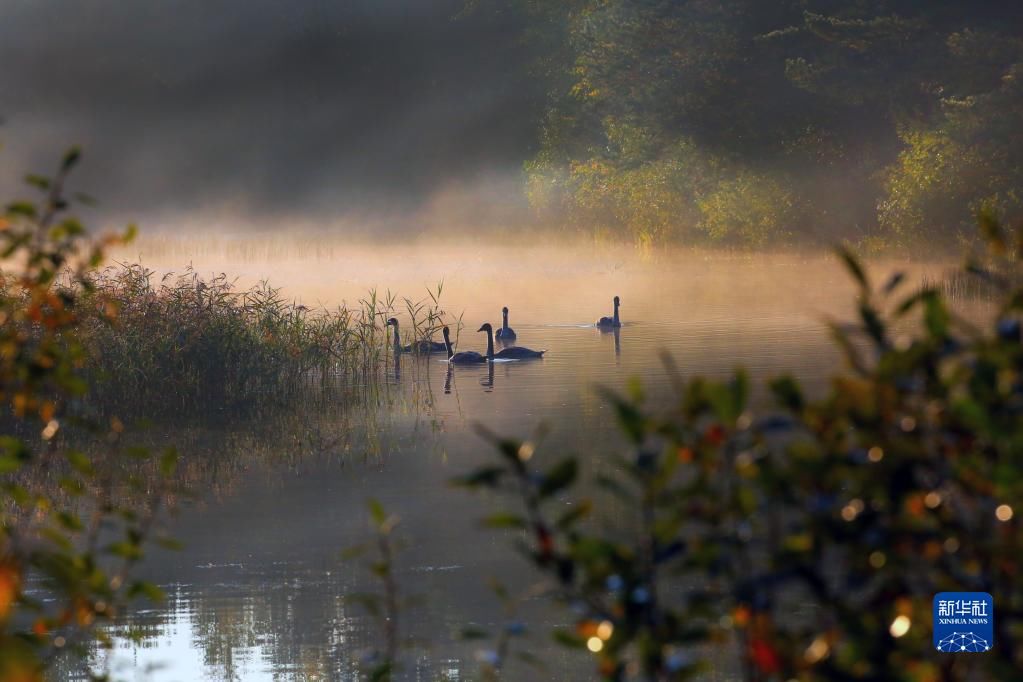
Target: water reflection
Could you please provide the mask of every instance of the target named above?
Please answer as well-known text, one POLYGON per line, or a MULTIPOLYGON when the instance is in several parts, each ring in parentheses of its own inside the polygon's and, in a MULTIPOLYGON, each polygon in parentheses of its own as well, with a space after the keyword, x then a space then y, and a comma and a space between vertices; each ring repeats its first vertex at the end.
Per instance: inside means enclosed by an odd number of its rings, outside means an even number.
MULTIPOLYGON (((661 265, 626 262, 613 269, 536 254, 534 259, 490 259, 482 249, 481 259, 437 258, 456 267, 445 281, 445 297, 456 301, 469 330, 493 312, 495 287, 516 310, 517 344, 549 350, 542 361, 453 366, 433 356, 396 355, 389 381, 353 401, 310 390, 308 402, 269 406, 252 418, 223 413, 213 424, 172 424, 150 438, 176 441, 185 455, 183 473, 201 498, 183 509, 171 532, 187 544, 183 553, 156 553, 144 569, 172 595, 166 605, 129 614, 126 625, 143 634, 138 645, 123 637, 108 660, 133 672, 161 662, 151 680, 355 680, 361 655, 377 638, 375 622, 345 596, 374 588, 363 568, 340 561, 340 551, 367 538, 366 498, 373 497, 402 518, 403 548, 395 567, 402 588, 425 599, 406 614, 407 634, 424 644, 405 651, 400 679, 466 679, 475 676, 477 643, 461 641, 456 634, 462 626, 500 627, 502 614, 486 583, 493 576, 517 593, 531 586, 527 564, 510 549, 511 538, 480 529, 476 521, 497 503, 454 490, 446 482, 494 456, 472 429, 479 422, 497 432, 527 437, 543 421, 552 429, 537 459, 582 452, 588 476, 612 472, 619 441, 611 411, 591 388, 599 384, 621 389, 631 376, 642 378, 652 405, 667 399, 671 382, 658 359, 662 349, 671 352, 682 375, 728 376, 737 365, 746 365, 763 400, 762 379, 794 368, 812 391, 821 388, 839 360, 820 321, 823 312, 840 318, 852 311, 852 288, 829 259, 732 260, 661 265), (629 304, 628 326, 594 334, 593 320, 605 311, 614 291, 629 304), (493 272, 492 263, 507 261, 529 269, 515 276, 493 272), (622 353, 622 334, 628 334, 629 353, 622 353)), ((356 284, 322 277, 323 271, 344 272, 359 285, 403 277, 390 263, 407 263, 419 282, 426 278, 411 261, 391 257, 371 272, 355 257, 337 267, 321 266, 315 282, 307 278, 310 266, 274 265, 277 283, 315 301, 326 281, 333 296, 351 295, 356 284)), ((571 620, 556 607, 532 599, 521 617, 537 627, 526 647, 548 663, 542 679, 589 679, 590 660, 552 645, 545 628, 571 620)), ((508 679, 539 679, 531 670, 512 668, 508 679)), ((726 662, 714 673, 727 680, 726 662)))

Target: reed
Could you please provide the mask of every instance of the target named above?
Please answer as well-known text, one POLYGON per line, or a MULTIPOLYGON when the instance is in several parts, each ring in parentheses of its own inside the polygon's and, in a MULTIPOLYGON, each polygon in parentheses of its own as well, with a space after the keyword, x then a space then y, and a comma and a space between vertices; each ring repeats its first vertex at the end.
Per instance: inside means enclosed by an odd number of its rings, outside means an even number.
MULTIPOLYGON (((384 321, 394 313, 399 300, 389 292, 381 297, 374 289, 353 305, 313 309, 286 299, 280 290, 265 281, 246 289, 224 274, 205 279, 190 268, 180 273, 160 276, 140 264, 118 264, 93 273, 81 336, 87 355, 84 368, 92 388, 89 400, 106 408, 116 408, 119 414, 149 411, 155 406, 171 408, 237 407, 246 403, 291 399, 318 386, 353 392, 370 388, 385 376, 394 361, 384 321)), ((411 321, 405 330, 417 338, 429 337, 446 315, 439 305, 440 286, 422 301, 402 299, 411 321)))

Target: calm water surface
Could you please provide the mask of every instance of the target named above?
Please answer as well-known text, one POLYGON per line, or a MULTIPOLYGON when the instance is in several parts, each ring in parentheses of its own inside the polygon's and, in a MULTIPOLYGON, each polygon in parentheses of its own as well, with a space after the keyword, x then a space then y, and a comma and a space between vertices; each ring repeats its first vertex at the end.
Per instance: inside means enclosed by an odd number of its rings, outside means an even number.
MULTIPOLYGON (((485 336, 474 331, 484 320, 499 324, 501 305, 509 305, 519 344, 549 351, 542 361, 500 363, 492 367, 450 367, 438 359, 402 358, 399 373, 363 405, 300 407, 278 425, 264 418, 258 428, 229 414, 215 424, 175 431, 191 461, 198 499, 180 511, 171 531, 187 545, 183 552, 156 554, 145 569, 169 594, 166 604, 131 614, 130 623, 145 635, 138 644, 123 640, 108 662, 121 678, 158 680, 358 680, 360 657, 378 641, 379 625, 345 595, 376 588, 360 563, 341 561, 341 551, 368 538, 367 498, 376 498, 401 518, 397 576, 404 593, 419 596, 419 604, 404 613, 403 630, 418 642, 404 654, 400 680, 474 679, 483 643, 460 641, 457 634, 465 624, 499 629, 506 619, 486 583, 494 577, 521 591, 534 582, 527 564, 511 550, 512 536, 478 529, 478 518, 511 502, 452 489, 446 481, 495 456, 473 429, 477 422, 501 433, 527 438, 542 421, 552 429, 538 457, 580 453, 589 473, 610 467, 608 455, 622 448, 609 411, 592 389, 597 384, 621 389, 630 377, 642 378, 652 407, 665 402, 670 390, 658 354, 669 351, 683 374, 725 377, 737 366, 745 366, 757 381, 788 370, 819 391, 840 360, 828 342, 822 319, 850 315, 853 289, 831 257, 622 256, 596 250, 583 256, 567 250, 417 247, 397 252, 246 252, 241 256, 222 248, 187 255, 201 273, 220 269, 240 275, 243 283, 267 277, 310 306, 356 300, 374 283, 416 296, 443 278, 442 304, 453 318, 463 315, 459 348, 484 350, 485 336), (616 336, 585 325, 610 312, 614 294, 621 295, 624 326, 616 336)), ((509 679, 586 680, 590 661, 549 644, 548 627, 572 621, 571 616, 539 600, 526 600, 520 617, 529 622, 531 635, 520 645, 545 660, 543 673, 512 663, 509 679)), ((157 270, 181 265, 182 253, 158 249, 142 258, 157 270)), ((721 652, 722 666, 707 679, 729 680, 729 652, 721 652)))

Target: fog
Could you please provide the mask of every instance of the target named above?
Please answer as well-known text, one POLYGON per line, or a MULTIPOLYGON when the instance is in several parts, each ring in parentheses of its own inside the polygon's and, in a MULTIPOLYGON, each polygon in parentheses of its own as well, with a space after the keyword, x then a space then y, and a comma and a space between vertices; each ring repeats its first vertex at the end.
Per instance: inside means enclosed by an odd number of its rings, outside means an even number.
POLYGON ((388 0, 216 3, 195 1, 143 3, 12 0, 0 8, 0 139, 4 144, 0 182, 4 196, 25 193, 19 186, 23 173, 51 171, 65 147, 82 144, 86 159, 74 185, 101 199, 101 208, 87 214, 102 222, 137 220, 148 230, 180 229, 180 223, 228 225, 243 230, 274 229, 294 223, 315 223, 336 229, 359 225, 418 228, 410 215, 430 215, 440 203, 473 214, 483 202, 504 212, 522 209, 522 193, 506 190, 533 146, 539 100, 523 69, 516 25, 475 14, 462 15, 462 0, 423 3, 412 0, 388 0))

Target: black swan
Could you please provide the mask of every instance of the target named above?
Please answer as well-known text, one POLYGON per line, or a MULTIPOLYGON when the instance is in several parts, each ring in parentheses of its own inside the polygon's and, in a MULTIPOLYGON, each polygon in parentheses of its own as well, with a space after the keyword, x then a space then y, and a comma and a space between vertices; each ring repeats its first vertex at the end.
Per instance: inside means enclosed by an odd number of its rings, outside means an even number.
POLYGON ((616 295, 613 300, 614 310, 613 317, 601 317, 596 323, 596 327, 603 329, 610 329, 619 328, 622 326, 620 321, 619 314, 620 298, 616 295))
POLYGON ((496 339, 506 342, 515 340, 517 335, 513 329, 509 327, 508 322, 509 309, 506 307, 502 307, 503 322, 502 327, 497 330, 495 336, 496 339))
POLYGON ((492 359, 519 359, 542 358, 546 350, 535 351, 524 347, 516 346, 505 348, 495 354, 494 349, 494 339, 492 326, 488 323, 484 323, 478 331, 487 333, 488 339, 487 358, 492 359))
POLYGON ((455 354, 450 341, 449 330, 446 326, 443 329, 443 335, 448 356, 448 362, 454 364, 477 364, 487 362, 487 357, 474 351, 462 351, 455 354))
POLYGON ((386 324, 394 327, 394 340, 393 344, 395 353, 414 353, 421 354, 446 352, 446 346, 444 343, 431 341, 424 339, 416 341, 411 344, 405 346, 401 346, 399 332, 399 324, 397 319, 392 317, 387 320, 386 324))

